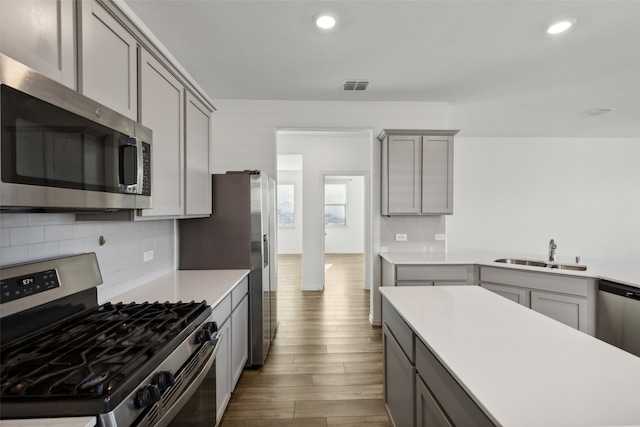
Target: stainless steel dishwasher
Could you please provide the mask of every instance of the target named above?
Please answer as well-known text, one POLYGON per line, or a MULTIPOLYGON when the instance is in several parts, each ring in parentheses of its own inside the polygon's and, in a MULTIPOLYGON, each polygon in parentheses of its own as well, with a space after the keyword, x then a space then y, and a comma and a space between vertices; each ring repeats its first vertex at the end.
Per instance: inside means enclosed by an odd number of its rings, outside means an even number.
POLYGON ((640 288, 630 286, 605 280, 600 280, 598 302, 598 317, 596 337, 635 355, 640 357, 640 288))

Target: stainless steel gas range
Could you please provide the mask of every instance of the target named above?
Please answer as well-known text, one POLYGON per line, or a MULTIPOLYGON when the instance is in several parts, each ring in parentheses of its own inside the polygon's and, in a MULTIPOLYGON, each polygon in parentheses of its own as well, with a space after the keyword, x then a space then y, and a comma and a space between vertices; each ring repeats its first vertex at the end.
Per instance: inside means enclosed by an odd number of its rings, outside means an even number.
MULTIPOLYGON (((215 359, 219 335, 207 302, 97 304, 97 287, 102 281, 95 253, 5 267, 0 270, 1 289, 0 314, 1 321, 0 366, 0 419, 19 419, 94 416, 99 426, 166 426, 175 418, 210 372, 215 372, 215 359)), ((215 421, 215 386, 211 402, 215 421)))

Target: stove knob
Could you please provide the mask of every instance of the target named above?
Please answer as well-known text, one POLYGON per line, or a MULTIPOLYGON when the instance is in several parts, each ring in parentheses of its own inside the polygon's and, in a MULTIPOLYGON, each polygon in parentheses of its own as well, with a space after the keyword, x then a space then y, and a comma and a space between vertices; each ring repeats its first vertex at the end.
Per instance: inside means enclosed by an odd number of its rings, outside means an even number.
POLYGON ((204 327, 212 334, 218 331, 218 327, 217 322, 213 321, 214 322, 210 322, 206 323, 204 327))
POLYGON ((150 406, 159 401, 161 397, 161 392, 157 385, 152 384, 143 387, 139 389, 134 398, 136 407, 138 408, 142 408, 150 406))
POLYGON ((210 340, 211 338, 211 333, 206 329, 200 329, 196 334, 195 338, 196 344, 199 344, 204 343, 210 340))
POLYGON ((158 374, 156 380, 157 387, 159 388, 160 392, 164 392, 167 389, 175 384, 174 374, 170 371, 163 371, 158 374))

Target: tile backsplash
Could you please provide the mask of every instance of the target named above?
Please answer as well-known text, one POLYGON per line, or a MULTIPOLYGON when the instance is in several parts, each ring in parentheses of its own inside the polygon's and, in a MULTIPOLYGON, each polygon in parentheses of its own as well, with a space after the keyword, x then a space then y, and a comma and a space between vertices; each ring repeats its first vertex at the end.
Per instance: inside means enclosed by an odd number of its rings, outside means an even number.
POLYGON ((444 252, 446 249, 445 241, 435 241, 435 234, 445 234, 446 227, 445 216, 392 216, 390 217, 382 216, 380 223, 380 244, 382 252, 444 252), (407 241, 395 241, 396 234, 407 234, 407 241))
POLYGON ((0 266, 4 266, 55 257, 90 252, 96 252, 104 283, 98 289, 98 297, 100 303, 175 269, 175 220, 132 222, 75 222, 75 214, 37 214, 0 214, 0 266), (143 253, 153 250, 153 259, 147 262, 143 261, 143 253), (100 236, 104 236, 105 244, 101 247, 99 243, 100 236))

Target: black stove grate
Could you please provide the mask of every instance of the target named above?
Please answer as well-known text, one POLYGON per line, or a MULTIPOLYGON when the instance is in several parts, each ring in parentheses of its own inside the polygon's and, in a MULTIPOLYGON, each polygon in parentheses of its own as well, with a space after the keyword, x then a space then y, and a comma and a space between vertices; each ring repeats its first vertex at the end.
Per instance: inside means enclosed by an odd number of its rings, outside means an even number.
MULTIPOLYGON (((101 399, 116 393, 120 395, 127 394, 181 343, 211 312, 206 302, 199 303, 180 303, 106 304, 63 321, 48 328, 2 346, 0 350, 0 387, 3 402, 30 399, 101 399)), ((112 406, 111 399, 104 399, 104 406, 112 406)))

